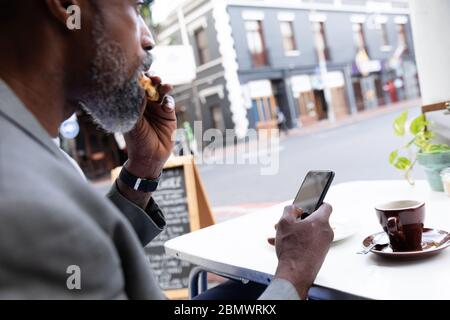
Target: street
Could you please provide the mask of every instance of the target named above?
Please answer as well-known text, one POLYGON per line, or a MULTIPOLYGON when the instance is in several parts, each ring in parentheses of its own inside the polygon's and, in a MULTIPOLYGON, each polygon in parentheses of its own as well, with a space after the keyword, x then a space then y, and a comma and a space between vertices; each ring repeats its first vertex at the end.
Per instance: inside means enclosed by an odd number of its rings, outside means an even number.
MULTIPOLYGON (((401 146, 402 140, 394 135, 391 122, 401 113, 397 112, 386 114, 357 123, 305 136, 296 136, 282 139, 280 150, 280 168, 278 174, 271 176, 262 176, 258 165, 209 165, 200 167, 201 176, 205 185, 207 193, 213 207, 252 205, 258 203, 271 203, 284 201, 294 198, 308 170, 332 170, 336 172, 335 184, 349 181, 362 180, 403 179, 402 173, 390 166, 388 159, 390 152, 401 146)), ((415 179, 425 179, 425 172, 417 165, 414 174, 415 179)), ((419 115, 419 108, 412 110, 410 117, 419 115)))
MULTIPOLYGON (((226 165, 199 165, 200 174, 213 210, 216 215, 225 217, 243 214, 258 208, 284 201, 294 198, 307 172, 311 170, 332 170, 336 172, 334 184, 350 181, 363 180, 403 180, 403 173, 391 167, 388 161, 389 155, 392 151, 402 146, 405 141, 394 135, 392 125, 395 118, 404 110, 400 105, 391 110, 387 109, 382 111, 379 115, 369 117, 352 124, 345 124, 333 129, 322 129, 317 132, 304 135, 294 135, 281 138, 279 150, 279 169, 276 175, 261 175, 261 167, 268 167, 267 163, 260 165, 244 165, 240 164, 226 165)), ((106 195, 110 187, 110 182, 95 183, 95 188, 106 195)), ((417 179, 425 179, 425 174, 422 168, 417 164, 413 176, 417 179)), ((420 114, 419 107, 410 110, 410 119, 420 114)), ((252 157, 257 157, 257 153, 248 155, 252 157)), ((415 102, 404 105, 415 105, 415 102)))

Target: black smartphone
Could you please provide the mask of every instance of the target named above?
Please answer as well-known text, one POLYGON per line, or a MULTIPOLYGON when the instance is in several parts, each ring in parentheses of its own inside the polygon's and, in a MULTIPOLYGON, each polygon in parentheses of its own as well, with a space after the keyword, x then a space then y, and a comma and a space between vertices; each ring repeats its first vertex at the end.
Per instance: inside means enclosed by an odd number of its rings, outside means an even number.
POLYGON ((305 212, 301 219, 304 219, 321 207, 328 191, 332 183, 335 176, 335 173, 331 171, 310 171, 306 176, 294 201, 293 205, 303 210, 305 212))

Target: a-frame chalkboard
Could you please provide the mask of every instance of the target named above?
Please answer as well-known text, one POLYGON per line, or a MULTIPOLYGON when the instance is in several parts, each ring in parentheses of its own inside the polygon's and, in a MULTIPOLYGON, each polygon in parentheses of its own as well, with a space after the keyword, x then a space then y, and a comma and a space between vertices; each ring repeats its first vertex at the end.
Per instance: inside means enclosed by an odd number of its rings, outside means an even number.
MULTIPOLYGON (((215 223, 207 196, 196 165, 192 156, 172 157, 165 166, 159 188, 153 196, 165 215, 167 225, 164 231, 145 248, 146 254, 163 290, 170 299, 183 299, 188 298, 188 290, 189 276, 192 266, 188 263, 166 255, 164 247, 165 242, 181 235, 210 226, 215 223)), ((113 182, 117 177, 121 168, 117 168, 113 173, 113 182)))
MULTIPOLYGON (((215 224, 210 205, 193 156, 184 157, 172 157, 167 163, 164 169, 160 185, 153 197, 164 213, 167 225, 164 231, 145 248, 146 254, 162 288, 170 299, 183 299, 188 298, 189 274, 193 266, 188 263, 171 257, 165 254, 164 243, 169 240, 187 233, 215 224)), ((112 173, 112 179, 114 182, 120 172, 121 168, 117 168, 112 173)))

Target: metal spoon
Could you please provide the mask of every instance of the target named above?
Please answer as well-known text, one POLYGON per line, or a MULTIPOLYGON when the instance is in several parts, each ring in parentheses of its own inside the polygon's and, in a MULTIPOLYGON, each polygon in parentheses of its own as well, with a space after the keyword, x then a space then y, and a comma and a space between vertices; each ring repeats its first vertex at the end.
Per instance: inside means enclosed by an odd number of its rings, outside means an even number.
POLYGON ((373 238, 371 245, 356 253, 358 254, 362 254, 363 255, 368 254, 371 250, 377 246, 384 246, 388 245, 388 242, 382 243, 379 242, 386 237, 386 234, 384 233, 380 233, 373 238))

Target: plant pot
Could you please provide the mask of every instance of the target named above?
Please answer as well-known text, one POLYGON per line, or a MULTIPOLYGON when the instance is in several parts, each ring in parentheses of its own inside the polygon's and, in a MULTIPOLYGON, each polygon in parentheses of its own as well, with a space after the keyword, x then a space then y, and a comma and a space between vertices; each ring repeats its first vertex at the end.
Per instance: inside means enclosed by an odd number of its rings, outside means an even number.
POLYGON ((442 180, 440 173, 446 168, 450 167, 450 151, 446 152, 436 153, 419 153, 417 157, 419 164, 424 167, 424 169, 427 175, 428 181, 433 191, 444 192, 444 188, 442 180))

